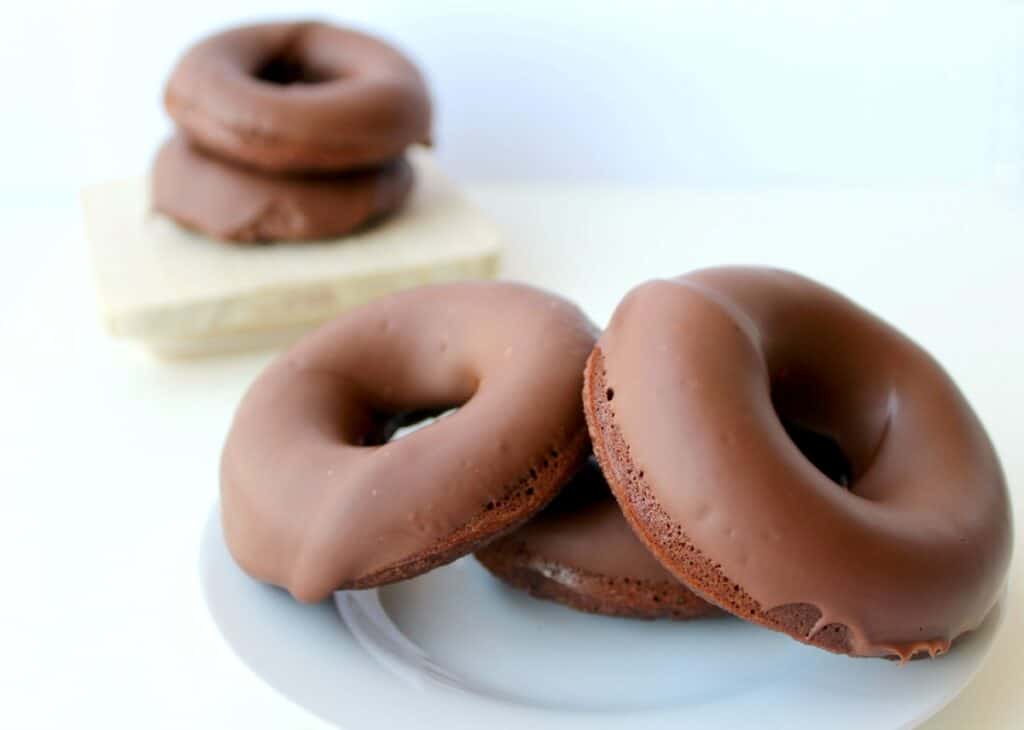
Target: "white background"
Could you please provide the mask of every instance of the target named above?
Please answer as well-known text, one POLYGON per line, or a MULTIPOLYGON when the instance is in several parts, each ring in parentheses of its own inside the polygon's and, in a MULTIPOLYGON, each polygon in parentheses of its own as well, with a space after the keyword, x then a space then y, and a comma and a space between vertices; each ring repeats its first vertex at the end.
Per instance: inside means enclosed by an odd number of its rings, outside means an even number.
MULTIPOLYGON (((0 293, 0 727, 303 726, 294 711, 241 669, 210 626, 196 587, 195 558, 200 528, 215 493, 216 458, 223 426, 259 359, 164 367, 106 339, 96 323, 75 201, 82 183, 142 172, 170 126, 160 105, 161 86, 182 47, 209 30, 248 19, 309 13, 375 30, 403 46, 425 68, 436 98, 441 162, 501 224, 511 243, 506 270, 586 300, 599 320, 608 314, 620 291, 643 278, 736 259, 797 267, 838 286, 912 332, 948 366, 989 425, 1011 477, 1024 475, 1019 414, 1024 410, 1019 274, 1024 267, 1024 139, 1022 4, 1006 2, 699 2, 559 3, 522 0, 506 4, 364 0, 299 6, 280 2, 35 1, 3 4, 0 40, 0 217, 5 231, 0 293), (653 199, 622 186, 682 185, 653 199)), ((1021 716, 1019 681, 1022 671, 1021 574, 1019 569, 1006 639, 980 678, 934 727, 1005 727, 1021 716)))
POLYGON ((451 171, 466 179, 602 178, 635 181, 670 181, 706 187, 881 185, 939 185, 1020 178, 1022 113, 1019 68, 1022 61, 1020 4, 1007 2, 850 2, 843 0, 748 2, 737 0, 608 3, 523 0, 506 3, 401 0, 283 3, 278 0, 143 2, 128 0, 39 0, 9 4, 1 29, 3 190, 6 201, 39 188, 72 189, 77 181, 140 171, 170 127, 160 105, 161 86, 181 49, 206 32, 242 20, 305 14, 353 23, 378 32, 398 43, 426 68, 436 98, 440 152, 451 171))

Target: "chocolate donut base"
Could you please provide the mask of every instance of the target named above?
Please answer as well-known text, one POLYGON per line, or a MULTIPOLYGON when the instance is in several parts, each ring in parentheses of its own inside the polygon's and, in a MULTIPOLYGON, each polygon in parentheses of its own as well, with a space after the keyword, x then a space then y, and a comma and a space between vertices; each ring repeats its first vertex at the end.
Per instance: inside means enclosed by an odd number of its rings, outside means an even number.
POLYGON ((153 167, 152 198, 154 209, 169 216, 184 227, 226 241, 241 243, 257 243, 319 240, 352 234, 373 225, 399 210, 408 198, 413 186, 413 172, 408 160, 400 157, 379 168, 328 176, 274 176, 237 166, 201 151, 179 134, 172 138, 161 148, 153 167))
MULTIPOLYGON (((603 356, 599 347, 595 347, 587 362, 584 374, 583 402, 595 454, 609 485, 630 525, 649 550, 689 588, 700 597, 747 621, 785 633, 798 641, 835 653, 851 655, 848 626, 831 622, 810 635, 821 616, 819 608, 807 603, 787 604, 766 610, 739 585, 731 580, 689 540, 683 527, 670 519, 644 480, 644 473, 632 464, 629 448, 616 424, 613 405, 614 393, 607 388, 603 356), (667 549, 651 538, 654 534, 671 536, 671 549, 667 549)), ((914 650, 906 659, 929 656, 928 649, 914 650)), ((899 655, 889 655, 884 658, 900 659, 899 655)))
POLYGON ((516 529, 545 507, 557 494, 562 485, 576 472, 588 456, 589 438, 585 430, 578 433, 565 445, 553 449, 542 462, 526 472, 526 476, 519 479, 516 489, 502 500, 489 505, 478 517, 453 532, 427 550, 372 573, 338 585, 335 590, 367 589, 413 578, 435 568, 448 564, 479 549, 491 541, 516 529))
POLYGON ((512 535, 492 543, 476 553, 477 560, 498 579, 537 598, 552 601, 583 612, 616 617, 651 620, 658 619, 686 620, 708 616, 722 615, 720 609, 700 599, 681 584, 600 575, 533 555, 512 535))

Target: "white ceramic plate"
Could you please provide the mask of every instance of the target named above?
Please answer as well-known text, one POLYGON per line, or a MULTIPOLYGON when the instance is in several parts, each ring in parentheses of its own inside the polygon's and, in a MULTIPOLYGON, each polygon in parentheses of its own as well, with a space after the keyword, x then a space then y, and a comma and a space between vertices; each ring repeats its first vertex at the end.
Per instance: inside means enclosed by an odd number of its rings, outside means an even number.
POLYGON ((544 730, 623 728, 895 728, 912 727, 938 711, 964 687, 981 664, 992 643, 1003 614, 1002 600, 980 630, 958 642, 951 653, 934 661, 914 661, 902 667, 893 662, 835 656, 729 617, 687 623, 630 621, 581 614, 503 587, 470 557, 410 581, 372 591, 337 595, 337 602, 304 607, 284 592, 255 582, 239 570, 227 551, 215 508, 205 531, 201 555, 201 576, 209 609, 228 643, 248 666, 279 692, 329 722, 352 730, 442 728, 447 730, 516 727, 544 730))

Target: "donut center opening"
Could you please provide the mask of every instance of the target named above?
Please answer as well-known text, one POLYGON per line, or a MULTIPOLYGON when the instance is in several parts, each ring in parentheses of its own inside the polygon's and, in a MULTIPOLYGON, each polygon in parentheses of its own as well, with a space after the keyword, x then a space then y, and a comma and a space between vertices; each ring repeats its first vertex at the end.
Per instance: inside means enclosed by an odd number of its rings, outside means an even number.
POLYGON ((365 445, 380 445, 403 438, 418 430, 425 428, 457 411, 458 405, 437 408, 417 409, 395 413, 380 414, 376 416, 374 432, 367 438, 365 445))
POLYGON ((770 400, 776 416, 789 438, 806 460, 833 483, 851 492, 855 491, 856 481, 869 461, 870 448, 856 436, 867 429, 856 421, 863 411, 862 403, 847 400, 848 388, 847 384, 833 382, 822 374, 822 368, 793 362, 774 372, 770 380, 770 400), (832 434, 843 434, 841 439, 832 434))
POLYGON ((834 483, 846 489, 850 489, 854 478, 852 465, 838 442, 830 436, 815 430, 786 417, 777 411, 781 422, 790 438, 807 460, 834 483))
POLYGON ((271 57, 260 66, 254 73, 255 78, 266 83, 283 86, 300 84, 309 85, 325 83, 336 79, 338 75, 328 70, 309 63, 293 55, 284 54, 271 57))

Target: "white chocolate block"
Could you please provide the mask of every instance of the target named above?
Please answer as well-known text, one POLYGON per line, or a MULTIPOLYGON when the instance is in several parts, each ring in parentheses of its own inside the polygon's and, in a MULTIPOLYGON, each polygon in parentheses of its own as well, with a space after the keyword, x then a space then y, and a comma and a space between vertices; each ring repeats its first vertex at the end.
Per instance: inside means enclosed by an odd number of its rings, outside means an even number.
POLYGON ((440 173, 427 150, 415 149, 409 152, 416 174, 415 188, 403 211, 379 225, 343 239, 258 246, 223 243, 186 230, 150 208, 147 177, 106 183, 83 190, 83 206, 102 315, 111 334, 138 339, 162 357, 184 357, 280 344, 348 309, 385 293, 422 284, 465 278, 494 277, 498 268, 499 248, 497 228, 440 173))

